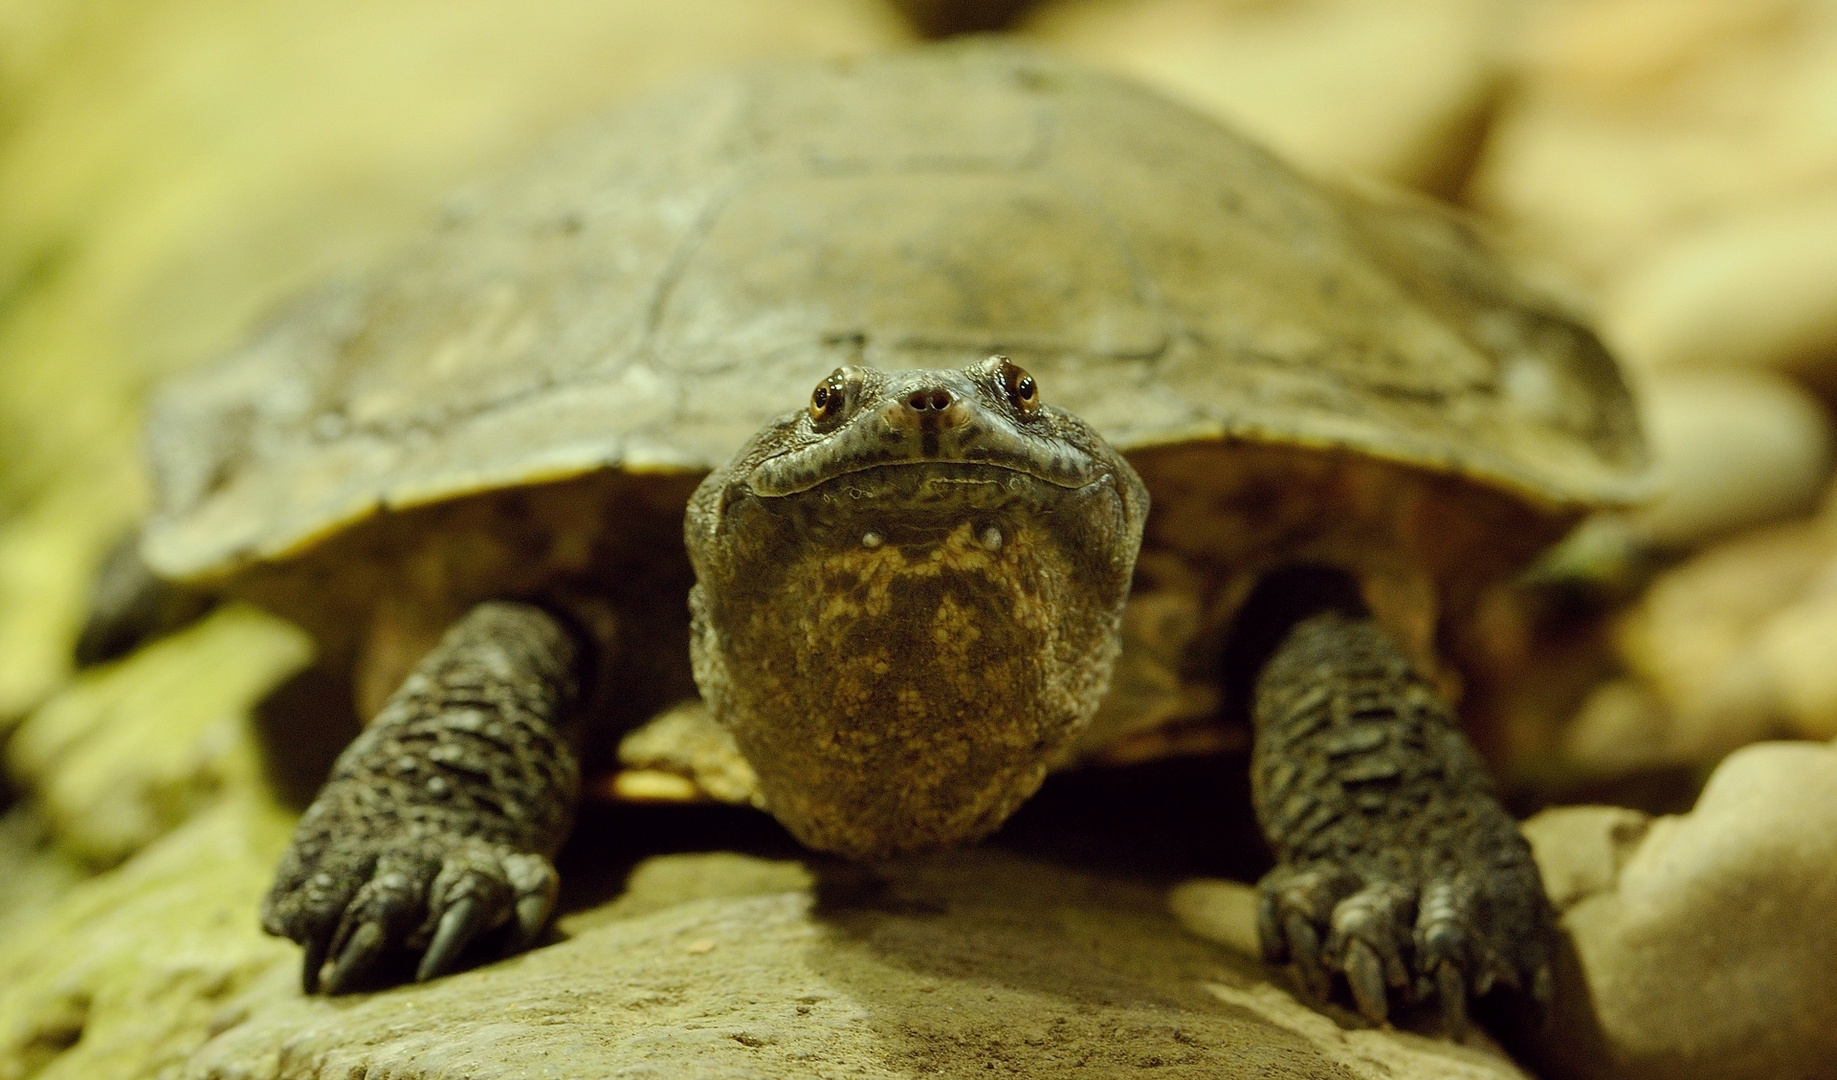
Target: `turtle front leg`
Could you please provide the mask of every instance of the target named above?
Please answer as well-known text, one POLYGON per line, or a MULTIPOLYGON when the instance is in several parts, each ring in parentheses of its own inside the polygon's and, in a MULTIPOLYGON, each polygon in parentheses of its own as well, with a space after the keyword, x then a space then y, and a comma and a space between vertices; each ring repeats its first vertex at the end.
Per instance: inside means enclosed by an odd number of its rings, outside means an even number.
POLYGON ((376 719, 340 756, 326 785, 301 820, 261 911, 264 929, 304 945, 303 988, 337 993, 365 974, 391 948, 423 950, 416 978, 424 980, 449 971, 472 939, 514 919, 513 947, 522 947, 544 928, 554 906, 558 880, 550 860, 567 834, 580 785, 576 748, 583 644, 553 616, 529 604, 488 601, 455 623, 382 709, 376 719))
POLYGON ((1483 995, 1497 983, 1526 989, 1542 1004, 1550 994, 1555 919, 1527 843, 1499 802, 1481 760, 1457 724, 1455 714, 1372 619, 1331 612, 1298 621, 1265 665, 1255 687, 1252 792, 1258 818, 1279 862, 1260 884, 1259 937, 1267 961, 1293 963, 1304 985, 1322 997, 1335 975, 1343 975, 1361 1012, 1376 1023, 1386 1019, 1392 992, 1405 1002, 1437 995, 1451 1036, 1464 1029, 1468 994, 1483 995))

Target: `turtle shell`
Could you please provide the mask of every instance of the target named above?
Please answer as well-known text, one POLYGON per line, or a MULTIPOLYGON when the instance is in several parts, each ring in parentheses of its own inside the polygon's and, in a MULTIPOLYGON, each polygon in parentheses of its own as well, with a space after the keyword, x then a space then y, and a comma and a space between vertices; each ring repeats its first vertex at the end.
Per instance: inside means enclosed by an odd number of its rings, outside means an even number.
POLYGON ((288 558, 381 513, 607 471, 695 476, 724 460, 765 421, 800 404, 821 376, 840 364, 945 367, 1002 351, 1034 371, 1051 401, 1084 417, 1125 450, 1208 439, 1340 449, 1470 480, 1564 513, 1639 496, 1645 463, 1630 398, 1611 360, 1585 326, 1510 276, 1461 221, 1419 199, 1325 187, 1207 119, 1131 84, 1015 47, 973 42, 860 61, 749 69, 631 104, 578 131, 520 170, 453 200, 434 234, 368 280, 330 288, 284 312, 231 357, 167 387, 149 428, 158 496, 144 551, 151 565, 175 579, 208 579, 288 558))

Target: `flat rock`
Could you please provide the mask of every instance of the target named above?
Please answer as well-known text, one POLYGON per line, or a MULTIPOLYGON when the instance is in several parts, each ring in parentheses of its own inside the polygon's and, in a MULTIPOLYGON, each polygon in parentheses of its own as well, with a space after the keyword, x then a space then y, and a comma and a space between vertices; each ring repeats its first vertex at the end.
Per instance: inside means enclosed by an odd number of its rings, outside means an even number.
POLYGON ((0 947, 0 1079, 162 1075, 217 1080, 506 1077, 1065 1076, 1082 1067, 1099 1076, 1152 1068, 1160 1076, 1505 1080, 1525 1075, 1494 1051, 1366 1025, 1341 1009, 1321 1014, 1296 1003, 1258 964, 1182 931, 1161 888, 1103 878, 989 849, 866 870, 829 863, 720 853, 665 855, 639 863, 620 897, 565 917, 557 941, 524 955, 424 985, 330 999, 300 994, 297 948, 259 935, 253 908, 283 835, 279 816, 229 804, 177 830, 122 867, 80 888, 31 934, 0 947))

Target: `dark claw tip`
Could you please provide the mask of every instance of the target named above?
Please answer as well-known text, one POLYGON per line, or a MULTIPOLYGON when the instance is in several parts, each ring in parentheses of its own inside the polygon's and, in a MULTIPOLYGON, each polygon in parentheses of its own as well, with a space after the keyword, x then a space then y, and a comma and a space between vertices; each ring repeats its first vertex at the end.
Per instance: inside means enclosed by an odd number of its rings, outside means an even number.
POLYGON ((449 973, 467 945, 483 930, 488 919, 488 911, 476 896, 467 895, 458 900, 443 914, 433 938, 418 967, 415 978, 418 983, 449 973))
POLYGON ((1344 967, 1345 973, 1360 1013, 1375 1024, 1381 1024, 1387 1019, 1388 1011, 1387 991, 1382 962, 1373 948, 1367 942, 1354 940, 1348 947, 1344 967))
POLYGON ((1435 974, 1436 987, 1447 1037, 1458 1041, 1465 1032, 1467 1024, 1466 1010, 1467 992, 1461 971, 1453 963, 1444 961, 1437 968, 1435 974))
POLYGON ((310 995, 317 993, 320 987, 320 977, 329 949, 330 939, 322 935, 316 935, 309 938, 304 944, 301 977, 302 989, 305 994, 310 995))
POLYGON ((362 924, 350 935, 324 981, 325 992, 336 995, 345 988, 353 977, 362 973, 382 950, 386 942, 385 927, 379 922, 367 922, 362 924))

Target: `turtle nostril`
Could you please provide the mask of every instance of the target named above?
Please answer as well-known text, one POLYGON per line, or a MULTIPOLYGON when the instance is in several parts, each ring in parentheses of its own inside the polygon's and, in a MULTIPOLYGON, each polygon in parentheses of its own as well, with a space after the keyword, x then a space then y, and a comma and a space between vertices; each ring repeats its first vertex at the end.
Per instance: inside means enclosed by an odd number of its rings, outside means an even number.
POLYGON ((908 407, 918 412, 931 411, 942 412, 949 408, 953 401, 949 392, 941 389, 915 391, 905 400, 908 407))

